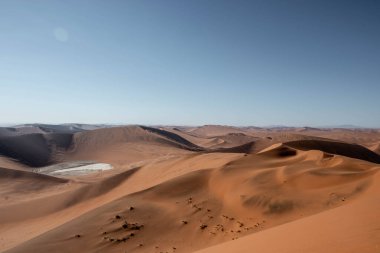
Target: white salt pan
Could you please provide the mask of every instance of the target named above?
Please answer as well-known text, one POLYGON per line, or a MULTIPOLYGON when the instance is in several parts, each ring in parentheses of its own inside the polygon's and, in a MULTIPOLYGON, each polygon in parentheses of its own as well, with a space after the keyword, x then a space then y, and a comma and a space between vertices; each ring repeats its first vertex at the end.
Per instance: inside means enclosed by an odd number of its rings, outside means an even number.
POLYGON ((113 168, 110 164, 102 163, 94 163, 96 164, 92 164, 75 167, 64 169, 57 170, 50 173, 51 174, 65 174, 78 173, 83 173, 91 171, 100 171, 109 170, 113 168))

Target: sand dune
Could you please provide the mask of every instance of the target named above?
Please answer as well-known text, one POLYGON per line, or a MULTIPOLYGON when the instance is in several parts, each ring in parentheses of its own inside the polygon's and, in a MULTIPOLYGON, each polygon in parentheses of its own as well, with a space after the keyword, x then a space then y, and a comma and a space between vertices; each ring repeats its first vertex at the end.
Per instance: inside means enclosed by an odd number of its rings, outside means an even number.
MULTIPOLYGON (((2 150, 16 150, 17 159, 24 162, 26 171, 31 148, 17 149, 27 143, 38 146, 30 156, 34 159, 47 153, 47 161, 56 165, 36 170, 42 172, 70 169, 95 162, 111 164, 112 169, 90 174, 58 174, 51 176, 32 172, 0 168, 0 191, 4 197, 0 205, 0 251, 9 252, 156 252, 281 252, 376 252, 380 234, 377 230, 380 226, 378 214, 379 176, 379 155, 359 145, 307 135, 311 131, 321 131, 317 129, 301 129, 288 132, 260 129, 241 129, 241 133, 229 132, 235 128, 207 126, 201 135, 195 131, 199 128, 187 129, 176 129, 130 126, 81 131, 73 134, 49 133, 7 137, 0 140, 6 140, 2 150)), ((8 152, 4 164, 12 157, 8 152)))
POLYGON ((99 175, 92 176, 87 179, 82 178, 80 182, 71 182, 70 186, 55 192, 55 196, 48 194, 46 198, 39 196, 39 199, 31 201, 30 203, 22 203, 3 210, 3 219, 0 223, 4 225, 0 229, 1 247, 6 248, 11 247, 20 243, 19 235, 22 235, 22 241, 40 234, 65 223, 83 214, 104 204, 133 192, 140 191, 190 171, 221 166, 232 159, 241 156, 236 154, 229 155, 209 154, 205 154, 197 156, 173 157, 160 159, 146 165, 131 177, 126 180, 123 175, 128 174, 130 170, 125 171, 116 169, 109 174, 99 178, 99 175), (41 206, 42 203, 51 203, 47 206, 44 206, 27 215, 20 215, 26 207, 33 210, 31 207, 41 206), (106 180, 111 175, 111 181, 106 180), (114 184, 116 179, 120 183, 114 184), (13 216, 12 220, 9 215, 13 216), (105 193, 104 189, 108 189, 105 193), (66 203, 70 203, 69 207, 66 203), (18 218, 22 220, 14 220, 18 218))
POLYGON ((49 164, 51 150, 47 141, 42 134, 32 134, 28 135, 17 136, 2 138, 0 144, 0 154, 14 159, 26 165, 31 166, 43 166, 49 164))
POLYGON ((28 166, 35 167, 45 166, 55 162, 56 158, 55 155, 59 152, 66 150, 70 147, 71 144, 72 134, 68 134, 27 134, 23 135, 6 137, 0 138, 0 155, 11 158, 16 161, 28 166))
POLYGON ((159 135, 180 145, 181 145, 182 148, 197 151, 199 151, 204 150, 186 139, 174 133, 170 132, 160 129, 149 127, 143 126, 139 126, 143 129, 152 133, 158 134, 159 135))
MULTIPOLYGON (((176 134, 190 141, 198 146, 206 149, 229 148, 245 144, 253 141, 259 139, 253 136, 238 132, 236 134, 234 128, 229 132, 230 129, 222 129, 221 132, 227 131, 227 134, 221 135, 215 135, 204 137, 198 136, 194 133, 186 131, 187 129, 181 131, 180 129, 176 128, 167 128, 167 130, 176 134)), ((218 127, 217 126, 216 127, 209 128, 213 129, 218 127)), ((192 130, 195 131, 195 129, 192 130)))
POLYGON ((3 197, 8 199, 7 197, 7 193, 11 194, 15 193, 37 191, 41 189, 47 188, 53 185, 56 185, 62 183, 66 183, 69 181, 66 179, 53 177, 41 174, 25 171, 15 170, 3 168, 0 168, 0 184, 1 192, 3 197))
POLYGON ((375 163, 380 163, 380 156, 370 150, 359 145, 354 144, 350 144, 339 142, 326 141, 318 140, 304 140, 300 141, 287 142, 286 145, 297 148, 303 150, 320 150, 328 153, 341 155, 353 158, 364 160, 375 163))
POLYGON ((229 126, 211 125, 206 125, 204 126, 203 126, 191 129, 187 132, 193 135, 194 135, 202 137, 212 137, 226 135, 232 133, 246 133, 245 129, 234 127, 229 126))
POLYGON ((21 135, 30 134, 41 134, 45 133, 43 130, 38 127, 0 127, 0 138, 5 137, 17 136, 21 135))
POLYGON ((0 127, 0 137, 21 136, 19 135, 35 134, 58 133, 73 133, 92 129, 96 129, 101 126, 94 125, 72 124, 55 125, 43 124, 26 124, 24 125, 19 125, 11 127, 0 127))
POLYGON ((56 229, 13 249, 8 252, 21 252, 25 250, 62 252, 62 247, 69 251, 92 252, 98 248, 110 252, 118 252, 122 250, 138 252, 149 252, 159 249, 166 251, 175 248, 179 252, 189 252, 215 244, 233 239, 342 205, 352 201, 366 191, 370 184, 371 176, 379 170, 370 163, 365 162, 359 166, 354 166, 356 160, 344 157, 328 155, 320 151, 304 151, 288 148, 282 144, 255 155, 244 156, 219 168, 193 171, 109 203, 56 229), (161 213, 160 217, 154 214, 161 213))
POLYGON ((342 142, 360 144, 358 145, 366 146, 376 141, 380 141, 380 137, 378 129, 355 129, 333 128, 316 128, 304 127, 302 128, 283 128, 261 129, 254 129, 248 132, 251 134, 257 134, 261 136, 264 134, 291 134, 316 137, 334 140, 342 142))
POLYGON ((380 142, 376 143, 372 145, 371 145, 370 149, 374 152, 380 155, 380 142))
POLYGON ((253 142, 258 140, 259 138, 243 134, 244 133, 231 133, 221 136, 216 136, 211 139, 213 140, 209 142, 208 147, 209 148, 213 149, 222 148, 230 148, 243 145, 249 143, 253 142))
POLYGON ((18 170, 28 170, 28 167, 26 165, 22 164, 15 160, 11 158, 2 156, 0 154, 0 167, 5 168, 10 168, 18 170))
POLYGON ((30 209, 24 209, 28 206, 27 204, 33 199, 37 199, 41 196, 49 195, 55 192, 59 192, 60 188, 61 188, 69 183, 68 179, 54 177, 46 175, 35 173, 28 171, 24 171, 2 168, 0 168, 0 191, 1 195, 0 210, 0 223, 11 222, 10 216, 15 216, 19 219, 24 219, 24 217, 28 217, 28 212, 24 212, 27 210, 33 214, 36 210, 30 209), (19 204, 20 208, 15 212, 11 211, 14 204, 19 204))
MULTIPOLYGON (((24 134, 29 133, 73 133, 82 131, 87 130, 86 127, 88 125, 76 124, 62 124, 58 125, 46 124, 41 124, 35 123, 37 124, 30 124, 18 125, 14 127, 13 127, 16 131, 21 132, 24 134)), ((96 129, 98 125, 92 125, 92 129, 96 129)))
POLYGON ((199 251, 199 253, 230 252, 235 252, 239 253, 248 252, 261 252, 265 253, 280 252, 288 253, 307 252, 340 252, 344 253, 353 252, 379 252, 380 248, 379 241, 380 241, 379 224, 380 217, 378 211, 380 207, 378 199, 380 192, 379 182, 380 178, 378 173, 373 178, 365 193, 348 205, 343 205, 333 209, 314 215, 299 219, 289 223, 269 229, 260 233, 253 234, 235 241, 225 243, 199 251))
POLYGON ((197 150, 201 150, 201 148, 181 137, 175 134, 166 131, 156 130, 152 128, 133 126, 125 127, 107 128, 88 131, 82 131, 74 133, 60 132, 37 134, 27 134, 4 137, 0 139, 0 155, 10 158, 23 164, 32 167, 38 167, 45 166, 60 162, 83 160, 102 160, 112 162, 124 161, 126 155, 130 155, 129 161, 137 161, 146 158, 156 157, 165 153, 169 153, 177 151, 182 152, 197 150), (145 150, 140 152, 139 149, 145 150))
POLYGON ((176 128, 178 127, 172 128, 166 127, 165 130, 176 134, 197 145, 198 146, 205 148, 208 148, 210 145, 210 141, 211 143, 214 139, 215 138, 210 138, 200 137, 192 134, 190 133, 188 128, 183 129, 181 128, 176 128))
POLYGON ((134 162, 152 159, 162 156, 168 155, 183 154, 198 150, 197 146, 184 139, 179 136, 165 131, 155 132, 148 128, 144 128, 137 126, 130 126, 128 127, 121 127, 101 129, 77 133, 74 135, 71 149, 61 157, 61 161, 67 161, 88 160, 109 163, 117 167, 124 166, 134 162))

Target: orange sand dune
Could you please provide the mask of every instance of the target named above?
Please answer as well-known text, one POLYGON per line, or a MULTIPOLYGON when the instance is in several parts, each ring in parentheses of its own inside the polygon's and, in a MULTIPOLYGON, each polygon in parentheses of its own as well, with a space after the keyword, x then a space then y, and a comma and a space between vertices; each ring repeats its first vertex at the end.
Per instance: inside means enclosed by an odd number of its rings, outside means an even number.
POLYGON ((11 202, 13 202, 17 195, 22 199, 26 197, 24 196, 31 193, 35 194, 41 191, 47 190, 51 190, 51 187, 66 183, 70 180, 61 178, 57 178, 46 175, 31 172, 27 171, 16 170, 3 168, 0 167, 0 191, 2 198, 8 200, 0 202, 0 207, 11 202), (12 199, 9 197, 12 196, 12 199))
POLYGON ((380 194, 380 175, 376 174, 372 179, 368 188, 361 196, 350 203, 318 214, 299 219, 295 221, 258 233, 247 236, 237 240, 225 243, 198 251, 200 253, 234 252, 239 253, 257 252, 268 253, 281 252, 288 253, 301 253, 305 252, 316 253, 323 252, 332 253, 339 252, 343 253, 356 252, 371 253, 376 252, 380 252, 380 214, 378 211, 380 207, 380 203, 378 197, 380 194))
POLYGON ((134 126, 109 128, 73 133, 67 133, 25 134, 0 138, 0 155, 11 159, 27 166, 35 167, 39 167, 61 162, 70 161, 92 160, 113 163, 117 165, 124 164, 128 161, 132 162, 178 152, 183 153, 200 149, 200 148, 179 136, 166 131, 155 130, 152 128, 134 126))
POLYGON ((28 167, 16 161, 15 160, 8 157, 5 157, 0 155, 0 167, 5 168, 10 168, 20 170, 24 170, 28 167))
MULTIPOLYGON (((260 231, 353 202, 364 194, 371 185, 373 176, 380 167, 367 162, 357 164, 357 160, 345 157, 327 154, 320 151, 302 151, 282 145, 276 145, 256 155, 244 156, 214 169, 191 170, 184 174, 108 203, 49 232, 6 252, 23 252, 27 250, 45 252, 70 252, 74 251, 91 252, 98 250, 109 252, 119 252, 123 250, 138 252, 153 252, 157 250, 169 251, 175 248, 177 252, 189 252, 260 231)), ((134 175, 126 181, 132 184, 134 175)))
POLYGON ((184 138, 201 147, 206 148, 210 148, 214 149, 219 148, 230 148, 236 146, 245 144, 253 141, 259 139, 253 136, 244 134, 243 131, 239 131, 235 128, 229 128, 218 126, 205 126, 201 128, 193 129, 190 131, 186 131, 189 129, 182 130, 175 128, 166 128, 166 130, 174 133, 184 138), (212 132, 213 129, 218 129, 217 133, 222 133, 222 135, 216 135, 215 132, 212 132))
POLYGON ((380 155, 380 142, 377 143, 372 145, 370 148, 372 151, 380 155))
POLYGON ((178 128, 165 128, 165 130, 176 134, 197 145, 201 147, 207 148, 211 145, 213 145, 213 144, 209 142, 213 142, 215 139, 216 138, 208 137, 210 138, 200 137, 195 135, 190 132, 189 133, 189 129, 182 129, 182 130, 178 128))
POLYGON ((29 203, 21 202, 0 209, 3 218, 0 223, 4 225, 0 228, 0 248, 8 248, 18 244, 24 240, 27 240, 48 230, 61 225, 80 215, 111 201, 133 192, 140 191, 161 183, 174 177, 182 175, 188 172, 208 168, 212 168, 221 166, 231 160, 241 156, 240 154, 223 155, 217 154, 205 154, 201 155, 189 155, 182 157, 173 156, 164 158, 149 162, 126 180, 124 176, 131 170, 117 169, 114 171, 110 171, 108 177, 106 174, 100 178, 96 175, 86 177, 77 182, 71 182, 69 187, 64 187, 53 196, 54 192, 47 194, 45 198, 39 194, 37 199, 33 198, 29 203), (40 206, 43 202, 50 204, 35 210, 27 215, 21 215, 25 207, 40 206), (22 240, 17 237, 22 234, 22 240), (110 175, 112 179, 107 179, 110 175), (119 183, 115 184, 116 179, 119 183))
POLYGON ((169 136, 169 132, 156 133, 138 126, 130 126, 128 127, 122 127, 102 129, 77 133, 73 136, 73 143, 71 149, 67 152, 63 154, 61 160, 67 161, 90 160, 105 162, 115 165, 121 166, 127 163, 135 162, 147 159, 156 158, 163 155, 180 154, 188 153, 197 147, 193 144, 181 138, 175 139, 171 136, 169 136))
POLYGON ((302 128, 289 128, 267 129, 249 129, 248 133, 251 134, 260 136, 274 134, 292 134, 317 137, 322 138, 334 140, 343 142, 359 144, 360 145, 367 146, 369 144, 380 141, 380 135, 378 129, 353 129, 333 128, 329 129, 304 127, 302 128))
MULTIPOLYGON (((29 134, 0 138, 0 145, 3 156, 0 161, 4 168, 0 168, 0 252, 168 252, 277 252, 377 252, 378 242, 380 238, 378 208, 380 156, 374 152, 354 143, 347 143, 347 138, 341 141, 326 139, 327 134, 319 137, 309 136, 310 132, 322 132, 317 129, 294 129, 284 131, 253 128, 235 128, 215 126, 187 129, 154 128, 139 126, 128 126, 67 133, 57 133, 29 134), (112 164, 113 169, 89 174, 70 174, 57 177, 30 172, 36 166, 27 166, 40 161, 44 164, 69 163, 88 161, 112 164)), ((370 141, 371 132, 363 133, 361 141, 367 138, 364 145, 376 144, 376 136, 370 141)), ((346 135, 346 130, 337 134, 346 135)))
POLYGON ((212 137, 226 135, 232 133, 246 133, 246 130, 240 128, 228 126, 212 125, 206 125, 204 126, 203 126, 191 129, 187 132, 189 133, 196 136, 205 137, 212 137))
POLYGON ((380 163, 380 156, 370 150, 359 145, 353 144, 349 144, 341 142, 330 141, 318 140, 303 140, 301 141, 297 141, 287 142, 286 145, 297 148, 303 150, 320 150, 328 153, 341 155, 358 159, 369 161, 375 163, 380 163))

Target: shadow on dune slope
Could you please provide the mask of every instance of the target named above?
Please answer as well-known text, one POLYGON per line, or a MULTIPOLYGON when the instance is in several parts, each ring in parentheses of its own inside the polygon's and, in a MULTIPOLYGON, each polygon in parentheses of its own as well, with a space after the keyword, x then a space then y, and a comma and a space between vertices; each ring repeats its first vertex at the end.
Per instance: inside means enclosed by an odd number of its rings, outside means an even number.
MULTIPOLYGON (((319 150, 331 154, 339 155, 371 162, 375 163, 380 164, 380 155, 360 145, 341 142, 325 140, 313 140, 307 139, 305 140, 300 140, 284 142, 284 145, 292 148, 301 150, 305 151, 310 150, 319 150)), ((208 151, 211 152, 234 153, 255 153, 261 149, 256 148, 259 146, 261 148, 272 145, 272 143, 268 142, 263 145, 264 141, 260 140, 261 141, 252 142, 238 146, 230 148, 221 148, 208 151)), ((285 156, 288 154, 284 151, 283 155, 285 156)))
POLYGON ((174 133, 167 131, 155 128, 143 126, 139 126, 143 129, 148 131, 162 136, 176 142, 177 143, 188 149, 198 151, 202 150, 204 149, 194 144, 182 137, 174 133))
POLYGON ((294 141, 283 143, 286 145, 297 149, 304 150, 319 150, 327 153, 340 155, 357 159, 359 159, 375 163, 380 164, 380 155, 364 147, 359 145, 333 141, 311 140, 302 140, 298 141, 294 141))
POLYGON ((26 165, 33 167, 39 167, 48 165, 54 162, 53 153, 57 150, 63 149, 64 150, 69 148, 71 144, 72 138, 72 134, 29 134, 25 135, 15 136, 0 138, 0 155, 8 157, 18 161, 26 165))
POLYGON ((228 148, 222 148, 210 149, 209 152, 213 152, 228 153, 247 153, 245 154, 251 153, 255 146, 256 145, 254 141, 241 145, 237 146, 228 148))

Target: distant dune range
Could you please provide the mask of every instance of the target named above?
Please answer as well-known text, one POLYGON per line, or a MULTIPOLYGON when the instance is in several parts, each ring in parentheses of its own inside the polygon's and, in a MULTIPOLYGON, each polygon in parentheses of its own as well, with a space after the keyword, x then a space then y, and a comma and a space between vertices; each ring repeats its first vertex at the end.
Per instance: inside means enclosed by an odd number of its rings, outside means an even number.
POLYGON ((0 129, 0 247, 0 252, 209 252, 373 252, 379 251, 380 231, 379 197, 380 193, 380 157, 379 153, 380 131, 371 129, 263 128, 249 127, 242 128, 210 125, 201 127, 171 127, 121 126, 111 127, 74 124, 60 125, 31 125, 0 129), (113 166, 112 170, 80 175, 51 176, 42 172, 83 163, 107 163, 113 166))
POLYGON ((91 152, 99 153, 105 151, 122 152, 123 145, 127 143, 142 143, 145 145, 149 143, 160 146, 177 148, 187 150, 201 150, 203 149, 191 143, 182 137, 166 131, 153 128, 134 126, 126 127, 106 128, 89 131, 81 131, 73 133, 68 132, 38 133, 30 133, 13 135, 11 134, 4 134, 7 136, 0 137, 0 155, 10 158, 28 166, 35 167, 41 167, 56 163, 65 161, 67 154, 69 161, 72 156, 80 160, 87 159, 95 159, 98 157, 91 152))

